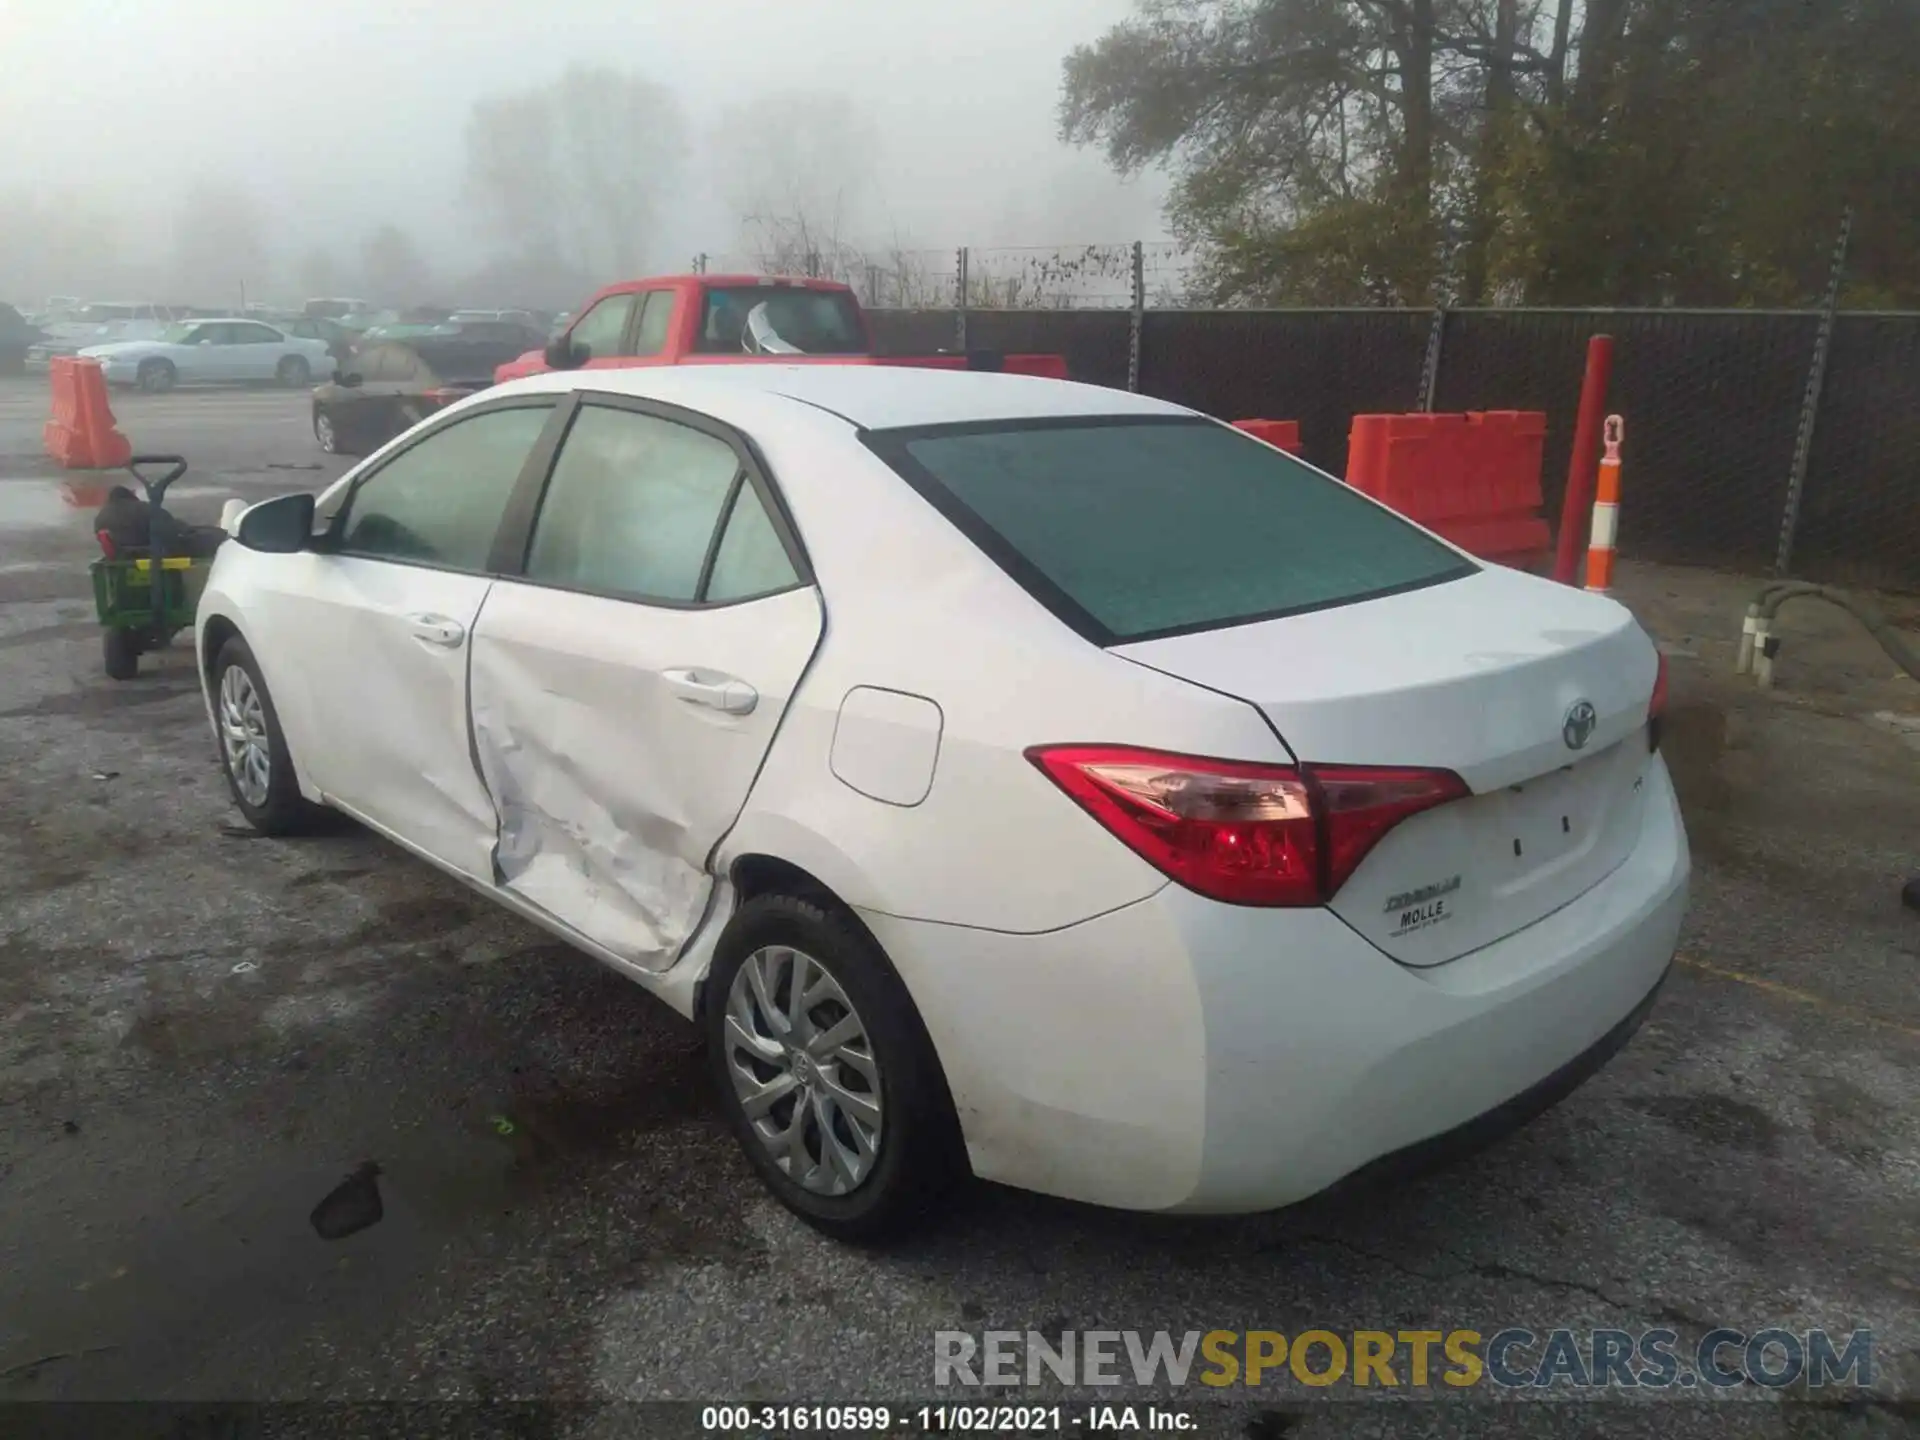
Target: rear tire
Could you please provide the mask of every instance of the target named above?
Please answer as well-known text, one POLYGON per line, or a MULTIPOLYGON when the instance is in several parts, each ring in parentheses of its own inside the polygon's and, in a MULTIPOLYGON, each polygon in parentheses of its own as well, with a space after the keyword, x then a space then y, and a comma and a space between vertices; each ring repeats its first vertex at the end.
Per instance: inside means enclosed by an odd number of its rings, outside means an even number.
POLYGON ((281 385, 288 388, 300 388, 308 386, 311 381, 311 366, 302 356, 286 356, 279 363, 276 370, 276 377, 281 385))
POLYGON ((104 670, 108 677, 116 681, 131 680, 137 676, 141 648, 138 637, 133 631, 120 628, 109 628, 102 633, 104 670))
POLYGON ((177 384, 177 370, 171 362, 163 359, 152 359, 141 363, 136 374, 137 383, 140 389, 148 393, 156 394, 170 392, 177 384))
POLYGON ((212 684, 217 742, 223 771, 236 806, 254 830, 271 837, 298 833, 311 825, 318 809, 303 799, 278 716, 247 642, 235 635, 222 646, 213 664, 212 684))
POLYGON ((873 938, 853 918, 807 899, 777 894, 750 899, 733 917, 721 938, 706 986, 703 1018, 709 1057, 723 1110, 749 1160, 776 1198, 812 1227, 838 1240, 860 1243, 892 1238, 931 1220, 967 1171, 960 1131, 938 1058, 903 983, 873 938), (796 1039, 781 1040, 795 972, 812 977, 801 993, 823 993, 796 1039), (742 1093, 784 1077, 795 1082, 750 1119, 742 1093), (851 1022, 859 1036, 814 1057, 805 1044, 851 1022), (847 1184, 846 1158, 838 1170, 828 1157, 829 1137, 821 1132, 822 1115, 859 1176, 847 1184), (760 969, 778 1017, 758 1002, 748 965, 760 969), (865 1110, 876 1118, 854 1137, 855 1117, 865 1110), (791 1146, 756 1126, 794 1135, 791 1146))
POLYGON ((324 453, 343 456, 350 456, 356 454, 351 438, 343 431, 339 421, 328 411, 322 410, 315 415, 313 424, 316 441, 324 453))

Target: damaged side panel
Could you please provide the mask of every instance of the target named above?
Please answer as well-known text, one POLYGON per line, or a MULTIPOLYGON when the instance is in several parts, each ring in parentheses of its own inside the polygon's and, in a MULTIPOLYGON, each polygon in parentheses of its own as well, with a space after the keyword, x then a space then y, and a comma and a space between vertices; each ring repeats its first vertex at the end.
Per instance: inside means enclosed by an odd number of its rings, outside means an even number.
POLYGON ((596 943, 643 968, 664 969, 703 917, 712 883, 706 859, 740 812, 784 711, 822 633, 820 601, 811 588, 710 610, 670 608, 513 582, 498 582, 474 634, 470 683, 473 751, 499 816, 494 865, 497 882, 596 943))

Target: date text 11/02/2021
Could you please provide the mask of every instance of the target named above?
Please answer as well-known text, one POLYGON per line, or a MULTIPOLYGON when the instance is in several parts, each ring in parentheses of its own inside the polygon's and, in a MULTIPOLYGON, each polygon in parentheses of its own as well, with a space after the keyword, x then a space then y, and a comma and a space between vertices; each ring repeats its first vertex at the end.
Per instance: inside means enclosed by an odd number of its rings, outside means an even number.
POLYGON ((958 1403, 928 1406, 740 1405, 707 1406, 702 1409, 702 1430, 712 1433, 778 1433, 1033 1434, 1075 1431, 1090 1433, 1134 1431, 1169 1433, 1189 1432, 1195 1428, 1194 1418, 1184 1410, 1145 1404, 1093 1404, 1078 1406, 1031 1406, 958 1403))

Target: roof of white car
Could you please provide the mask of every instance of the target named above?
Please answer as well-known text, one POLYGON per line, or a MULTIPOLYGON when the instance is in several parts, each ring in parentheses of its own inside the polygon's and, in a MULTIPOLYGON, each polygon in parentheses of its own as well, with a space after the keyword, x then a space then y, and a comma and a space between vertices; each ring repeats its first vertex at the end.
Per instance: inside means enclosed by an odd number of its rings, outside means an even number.
POLYGON ((778 395, 828 411, 866 430, 996 419, 1193 413, 1168 402, 1105 387, 1004 373, 953 371, 908 366, 746 363, 740 364, 620 368, 546 373, 503 387, 519 390, 589 390, 654 399, 702 410, 725 405, 729 397, 778 395))

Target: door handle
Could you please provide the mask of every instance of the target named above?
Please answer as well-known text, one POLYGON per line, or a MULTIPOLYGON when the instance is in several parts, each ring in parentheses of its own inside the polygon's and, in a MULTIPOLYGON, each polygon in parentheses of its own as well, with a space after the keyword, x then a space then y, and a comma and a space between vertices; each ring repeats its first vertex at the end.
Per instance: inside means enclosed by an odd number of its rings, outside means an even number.
POLYGON ((755 709, 759 698, 756 689, 743 681, 717 672, 680 668, 663 671, 663 679, 683 702, 717 710, 730 715, 747 715, 755 709))
POLYGON ((465 628, 460 623, 445 616, 429 614, 418 614, 407 617, 414 636, 422 641, 444 648, 458 648, 465 638, 465 628))

